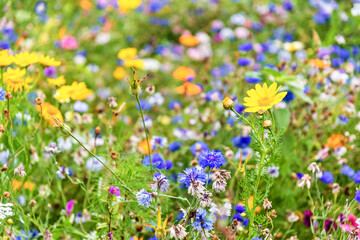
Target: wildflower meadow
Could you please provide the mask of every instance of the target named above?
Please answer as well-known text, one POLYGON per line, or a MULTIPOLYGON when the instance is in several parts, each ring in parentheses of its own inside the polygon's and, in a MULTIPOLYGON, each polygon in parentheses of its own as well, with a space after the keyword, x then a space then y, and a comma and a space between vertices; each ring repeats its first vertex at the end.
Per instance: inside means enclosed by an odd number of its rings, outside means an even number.
POLYGON ((0 0, 0 239, 5 240, 56 239, 71 240, 303 240, 355 240, 360 238, 360 0, 0 0))

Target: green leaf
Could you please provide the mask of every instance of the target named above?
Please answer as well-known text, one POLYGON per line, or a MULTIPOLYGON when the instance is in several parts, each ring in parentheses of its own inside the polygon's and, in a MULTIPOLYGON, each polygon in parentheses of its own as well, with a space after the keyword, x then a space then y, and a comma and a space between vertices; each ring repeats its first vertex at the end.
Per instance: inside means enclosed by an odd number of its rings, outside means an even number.
POLYGON ((286 108, 282 109, 275 109, 274 112, 274 116, 276 124, 277 127, 281 129, 287 129, 290 123, 290 118, 291 114, 289 110, 286 108))

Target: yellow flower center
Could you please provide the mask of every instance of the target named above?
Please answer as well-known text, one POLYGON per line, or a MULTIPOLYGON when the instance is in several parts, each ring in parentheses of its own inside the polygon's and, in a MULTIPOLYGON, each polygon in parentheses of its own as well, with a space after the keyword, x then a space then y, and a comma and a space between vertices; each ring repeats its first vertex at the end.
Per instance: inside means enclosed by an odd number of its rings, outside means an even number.
POLYGON ((258 105, 262 107, 267 106, 269 106, 271 104, 272 100, 273 99, 268 97, 264 97, 258 100, 258 105))

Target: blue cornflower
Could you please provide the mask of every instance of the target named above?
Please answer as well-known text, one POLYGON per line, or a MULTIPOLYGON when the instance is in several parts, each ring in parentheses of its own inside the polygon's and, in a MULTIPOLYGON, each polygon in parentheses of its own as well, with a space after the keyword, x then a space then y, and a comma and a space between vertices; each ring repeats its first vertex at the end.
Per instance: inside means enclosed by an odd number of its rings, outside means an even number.
POLYGON ((349 121, 349 118, 347 116, 343 115, 339 115, 337 120, 337 124, 338 123, 342 125, 346 125, 349 121))
POLYGON ((244 148, 248 147, 251 142, 251 138, 249 134, 248 136, 237 136, 233 138, 232 137, 232 142, 235 147, 240 148, 244 148))
POLYGON ((207 217, 207 211, 204 209, 200 208, 197 210, 196 217, 196 222, 195 222, 191 225, 194 226, 195 229, 199 231, 203 231, 201 230, 204 229, 210 231, 213 229, 214 219, 207 217))
POLYGON ((161 192, 166 192, 170 185, 168 180, 166 176, 164 174, 157 172, 159 173, 155 173, 153 177, 154 184, 151 184, 151 189, 156 193, 159 188, 161 192))
POLYGON ((323 183, 328 184, 329 184, 333 183, 334 179, 334 177, 332 173, 328 171, 325 171, 320 179, 323 183))
MULTIPOLYGON (((140 105, 142 109, 142 110, 146 111, 151 109, 152 107, 152 106, 148 101, 144 99, 140 99, 140 105)), ((139 106, 137 105, 136 106, 136 107, 139 111, 139 106)))
POLYGON ((242 204, 237 204, 235 209, 236 211, 237 212, 242 213, 246 211, 245 205, 244 207, 242 204))
POLYGON ((47 7, 47 3, 44 1, 38 1, 35 6, 34 11, 37 15, 42 15, 46 13, 47 7))
POLYGON ((176 141, 171 143, 168 145, 168 150, 174 152, 178 151, 182 146, 184 144, 181 142, 176 141))
POLYGON ((74 111, 78 112, 83 113, 88 111, 88 104, 84 102, 80 101, 76 101, 74 104, 74 111))
POLYGON ((223 95, 222 94, 219 90, 215 89, 213 89, 206 93, 206 100, 209 101, 221 101, 223 99, 223 95))
POLYGON ((204 142, 200 141, 197 142, 190 147, 190 149, 192 153, 193 156, 196 156, 197 154, 202 152, 203 151, 208 151, 209 149, 209 147, 204 142))
POLYGON ((358 184, 360 183, 360 170, 358 171, 354 174, 352 178, 353 178, 354 182, 358 184))
POLYGON ((199 165, 203 168, 209 167, 211 169, 215 168, 219 168, 226 163, 226 159, 225 158, 220 150, 214 150, 210 151, 204 151, 199 155, 198 159, 199 165))
POLYGON ((246 58, 239 58, 238 61, 238 65, 241 66, 249 66, 251 64, 251 60, 246 58))
POLYGON ((151 196, 152 195, 145 190, 146 189, 141 189, 140 191, 136 193, 136 197, 139 205, 143 206, 148 208, 149 207, 152 200, 151 196))
POLYGON ((355 173, 355 172, 350 166, 346 165, 344 165, 341 169, 341 174, 345 175, 350 178, 352 178, 355 173))
POLYGON ((279 167, 275 166, 270 166, 267 171, 268 173, 271 177, 275 177, 275 178, 279 176, 279 167))
POLYGON ((233 219, 236 219, 241 222, 244 222, 244 218, 242 217, 240 213, 236 213, 236 215, 235 213, 233 219))
POLYGON ((252 240, 263 240, 263 238, 259 237, 255 237, 255 238, 250 239, 252 240))
POLYGON ((177 108, 181 108, 182 106, 181 102, 178 100, 173 100, 168 103, 168 108, 172 110, 174 110, 177 106, 177 108))
POLYGON ((289 0, 285 0, 282 5, 283 5, 283 8, 287 11, 292 11, 293 9, 293 5, 291 1, 289 0))
POLYGON ((252 50, 253 48, 253 47, 252 43, 244 43, 240 45, 239 45, 238 49, 239 51, 243 51, 247 52, 252 50))
MULTIPOLYGON (((164 162, 163 158, 158 154, 156 153, 151 155, 152 160, 152 164, 154 168, 155 167, 159 169, 163 169, 165 166, 164 167, 164 162)), ((150 166, 150 158, 149 156, 145 156, 142 162, 145 166, 150 166)))
POLYGON ((234 110, 240 114, 244 113, 242 112, 247 108, 243 105, 239 104, 235 104, 234 109, 234 110))
POLYGON ((186 187, 189 187, 191 182, 198 181, 202 181, 200 182, 206 183, 206 181, 207 177, 205 172, 204 169, 200 168, 195 168, 195 167, 193 168, 187 168, 184 172, 179 174, 179 182, 185 184, 186 187))
POLYGON ((296 98, 296 96, 293 92, 289 91, 287 91, 287 93, 285 97, 283 99, 284 102, 288 103, 292 101, 296 98))
POLYGON ((5 92, 6 94, 5 89, 4 91, 2 87, 0 87, 0 101, 5 101, 5 92))
POLYGON ((355 199, 360 205, 360 190, 358 190, 355 194, 355 199))

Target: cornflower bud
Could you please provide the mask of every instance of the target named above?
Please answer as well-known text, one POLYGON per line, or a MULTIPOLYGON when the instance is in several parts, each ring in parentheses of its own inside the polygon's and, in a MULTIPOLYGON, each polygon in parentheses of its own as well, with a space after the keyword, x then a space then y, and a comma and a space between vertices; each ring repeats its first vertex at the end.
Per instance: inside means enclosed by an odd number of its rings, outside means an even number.
POLYGON ((264 127, 262 128, 267 128, 271 127, 272 123, 270 120, 265 120, 262 125, 264 127))

